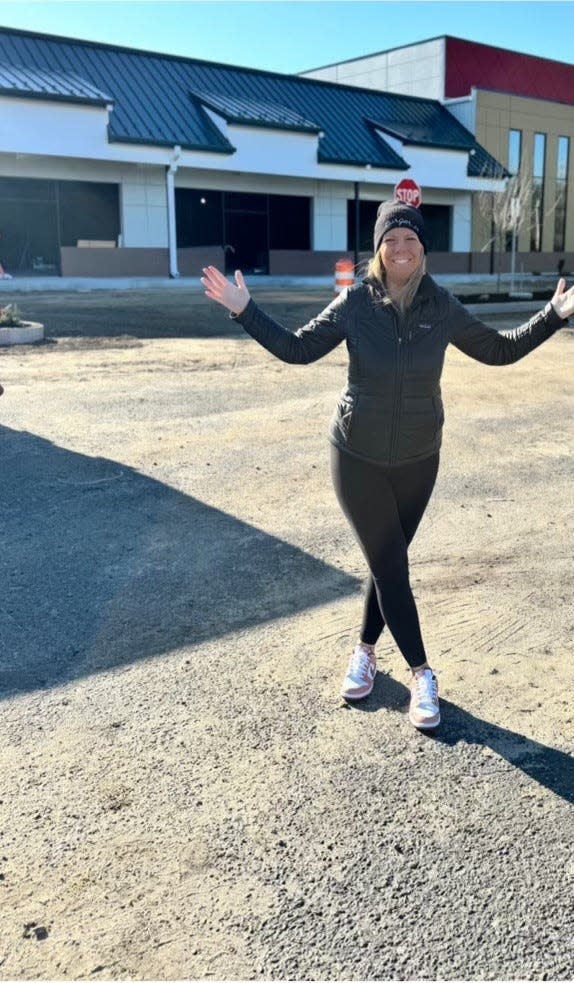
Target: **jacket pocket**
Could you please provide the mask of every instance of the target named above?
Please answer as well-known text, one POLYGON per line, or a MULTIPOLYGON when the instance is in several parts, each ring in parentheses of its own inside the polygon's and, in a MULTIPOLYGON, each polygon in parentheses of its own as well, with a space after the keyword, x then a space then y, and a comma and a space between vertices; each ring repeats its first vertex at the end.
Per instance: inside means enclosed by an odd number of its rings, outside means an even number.
POLYGON ((342 432, 347 440, 350 438, 353 422, 353 418, 357 402, 357 397, 352 395, 344 397, 340 402, 340 424, 342 432))
POLYGON ((364 393, 354 397, 351 418, 349 422, 347 445, 349 450, 363 457, 382 462, 388 461, 390 457, 392 410, 392 401, 390 393, 384 398, 364 393))
POLYGON ((333 435, 346 443, 349 439, 352 431, 353 419, 358 399, 357 395, 351 394, 344 394, 339 400, 332 421, 332 431, 333 435))
POLYGON ((404 406, 401 418, 398 441, 398 460, 405 460, 422 456, 427 453, 431 454, 436 447, 441 428, 440 419, 440 400, 433 396, 424 396, 410 397, 404 406))

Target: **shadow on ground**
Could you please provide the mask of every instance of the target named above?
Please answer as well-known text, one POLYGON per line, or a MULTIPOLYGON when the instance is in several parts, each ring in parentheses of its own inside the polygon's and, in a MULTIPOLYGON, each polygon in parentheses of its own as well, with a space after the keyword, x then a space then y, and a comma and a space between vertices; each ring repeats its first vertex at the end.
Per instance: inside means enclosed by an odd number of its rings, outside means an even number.
POLYGON ((3 532, 0 571, 3 628, 0 639, 0 694, 26 691, 157 655, 303 610, 360 589, 358 581, 283 541, 113 460, 74 453, 29 433, 0 427, 0 492, 3 532))
MULTIPOLYGON (((526 737, 521 734, 488 722, 466 711, 447 700, 441 698, 441 725, 436 731, 420 732, 422 738, 427 738, 451 747, 461 742, 488 748, 543 786, 554 792, 570 804, 574 803, 574 758, 569 754, 526 737)), ((406 686, 384 673, 378 671, 373 692, 366 700, 354 704, 352 708, 371 713, 383 709, 404 712, 408 705, 410 693, 406 686)), ((485 773, 483 768, 479 777, 484 779, 485 773)), ((492 770, 496 771, 496 765, 493 761, 492 770)))

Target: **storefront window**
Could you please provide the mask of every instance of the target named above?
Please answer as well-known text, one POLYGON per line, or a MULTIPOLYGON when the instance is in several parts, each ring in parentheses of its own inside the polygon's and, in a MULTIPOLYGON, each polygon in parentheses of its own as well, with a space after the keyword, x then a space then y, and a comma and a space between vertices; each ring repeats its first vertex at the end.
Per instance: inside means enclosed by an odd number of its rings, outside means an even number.
POLYGON ((509 134, 508 159, 508 170, 513 174, 519 173, 521 162, 522 138, 522 131, 510 129, 509 134))
POLYGON ((544 210, 544 187, 546 140, 546 134, 536 133, 534 137, 533 168, 532 176, 533 180, 530 227, 530 250, 535 251, 541 251, 542 247, 544 210))
MULTIPOLYGON (((429 251, 440 252, 446 252, 450 251, 451 231, 451 207, 442 205, 428 205, 423 203, 420 208, 424 221, 429 251)), ((360 223, 359 240, 359 252, 372 254, 373 246, 373 233, 379 202, 375 201, 359 200, 359 219, 360 223)), ((355 199, 347 199, 347 239, 349 252, 355 250, 355 199)))
POLYGON ((311 246, 311 199, 303 196, 272 195, 240 192, 229 192, 189 189, 176 189, 176 209, 177 243, 179 248, 220 246, 224 249, 226 273, 239 268, 253 274, 267 273, 269 269, 269 249, 309 250, 311 246))
MULTIPOLYGON (((373 231, 376 219, 379 201, 359 200, 359 252, 372 254, 373 246, 373 231)), ((347 199, 347 236, 348 250, 355 251, 356 227, 356 204, 355 199, 347 199)))
POLYGON ((554 232, 554 250, 559 252, 565 250, 566 213, 567 207, 567 187, 569 163, 569 137, 559 137, 557 149, 556 194, 555 223, 554 232))
POLYGON ((280 249, 307 250, 311 249, 311 199, 307 197, 301 197, 278 195, 269 195, 269 204, 270 249, 280 249))
POLYGON ((77 246, 78 239, 117 241, 120 230, 118 185, 105 183, 12 178, 0 178, 0 263, 10 273, 51 275, 58 275, 60 270, 60 246, 77 246))
POLYGON ((57 185, 60 219, 60 246, 76 246, 79 240, 113 242, 117 245, 120 232, 119 209, 119 186, 114 184, 73 181, 58 181, 57 185))
POLYGON ((221 191, 176 188, 175 192, 176 212, 176 224, 177 244, 179 248, 184 248, 196 246, 221 246, 223 242, 223 218, 222 195, 221 191))
POLYGON ((56 196, 56 183, 52 181, 14 178, 0 178, 0 262, 5 270, 11 274, 20 273, 57 274, 59 270, 58 216, 56 196))
POLYGON ((443 205, 427 205, 423 203, 421 206, 421 211, 423 216, 428 247, 429 251, 438 252, 450 252, 451 244, 452 207, 443 205))

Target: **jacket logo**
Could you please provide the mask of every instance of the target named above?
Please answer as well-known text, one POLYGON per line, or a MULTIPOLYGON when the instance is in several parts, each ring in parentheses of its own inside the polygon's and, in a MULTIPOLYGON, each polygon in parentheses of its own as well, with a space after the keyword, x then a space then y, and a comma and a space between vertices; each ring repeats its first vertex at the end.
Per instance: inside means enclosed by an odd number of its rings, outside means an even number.
POLYGON ((419 323, 419 327, 420 329, 429 330, 433 327, 430 323, 419 323))

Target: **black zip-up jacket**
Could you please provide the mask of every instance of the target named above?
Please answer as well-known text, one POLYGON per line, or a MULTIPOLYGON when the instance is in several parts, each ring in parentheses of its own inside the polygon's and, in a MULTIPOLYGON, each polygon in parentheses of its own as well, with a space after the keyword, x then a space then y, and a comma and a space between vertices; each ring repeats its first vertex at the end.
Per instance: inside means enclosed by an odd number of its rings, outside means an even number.
POLYGON ((489 365, 504 365, 516 362, 541 344, 568 321, 561 319, 550 304, 520 327, 502 333, 486 325, 467 311, 456 298, 425 274, 413 302, 406 314, 401 314, 387 301, 381 287, 368 279, 342 292, 322 313, 294 333, 287 330, 263 312, 251 298, 243 313, 234 317, 252 337, 273 354, 287 363, 306 364, 318 360, 345 340, 349 354, 348 379, 331 421, 329 440, 342 450, 376 464, 399 465, 420 460, 437 453, 441 445, 444 414, 440 386, 446 348, 450 342, 470 357, 489 365))

